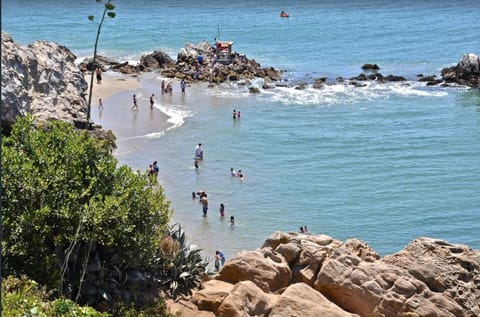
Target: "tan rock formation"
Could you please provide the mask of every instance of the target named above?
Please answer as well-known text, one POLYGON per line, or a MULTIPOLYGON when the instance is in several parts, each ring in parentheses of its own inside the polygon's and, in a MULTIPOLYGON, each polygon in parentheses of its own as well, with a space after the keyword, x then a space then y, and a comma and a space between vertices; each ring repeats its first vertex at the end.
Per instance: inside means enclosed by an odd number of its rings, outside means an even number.
POLYGON ((236 283, 242 281, 249 280, 253 282, 259 287, 266 292, 278 290, 289 285, 292 275, 290 268, 286 260, 278 253, 269 248, 265 248, 252 251, 243 251, 225 263, 217 279, 232 283, 236 283))
POLYGON ((412 242, 400 252, 382 258, 364 242, 356 239, 349 239, 343 243, 325 235, 317 236, 293 233, 275 232, 264 243, 262 248, 254 251, 243 251, 227 262, 215 281, 205 283, 205 288, 193 296, 199 308, 211 310, 217 316, 357 316, 380 317, 462 316, 469 317, 480 316, 480 251, 471 249, 466 246, 428 238, 420 238, 412 242), (236 283, 234 286, 218 280, 236 283))
POLYGON ((269 315, 269 317, 316 317, 320 316, 325 317, 352 317, 357 315, 346 312, 330 301, 323 295, 304 283, 296 283, 289 286, 277 301, 269 315))

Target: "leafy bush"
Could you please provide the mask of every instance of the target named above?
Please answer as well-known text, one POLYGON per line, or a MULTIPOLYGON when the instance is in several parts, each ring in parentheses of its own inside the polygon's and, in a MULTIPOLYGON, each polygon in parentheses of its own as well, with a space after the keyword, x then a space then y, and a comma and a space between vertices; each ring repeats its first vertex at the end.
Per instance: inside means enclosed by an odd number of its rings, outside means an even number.
POLYGON ((32 126, 32 118, 19 119, 13 127, 11 135, 2 139, 2 204, 4 236, 3 241, 3 273, 16 275, 25 274, 49 288, 57 287, 66 296, 84 303, 94 304, 100 300, 111 301, 116 297, 132 296, 127 291, 138 272, 149 271, 154 264, 153 260, 158 250, 158 242, 166 228, 171 212, 161 187, 152 192, 147 176, 124 166, 117 168, 117 163, 107 143, 88 137, 86 132, 74 130, 69 124, 56 121, 41 130, 32 126))
POLYGON ((201 281, 201 276, 205 273, 208 262, 204 261, 200 253, 202 249, 194 248, 186 241, 185 233, 179 225, 173 225, 168 236, 166 236, 160 244, 163 248, 159 248, 158 254, 155 258, 156 275, 160 278, 161 284, 165 286, 170 295, 174 298, 181 294, 190 295, 193 288, 199 285, 201 281))
POLYGON ((2 281, 2 313, 4 317, 31 316, 37 316, 41 317, 54 316, 100 317, 109 315, 97 311, 90 307, 82 307, 76 304, 72 301, 64 298, 60 298, 52 301, 49 300, 50 295, 45 288, 41 288, 35 281, 27 279, 26 277, 16 278, 10 276, 2 281))

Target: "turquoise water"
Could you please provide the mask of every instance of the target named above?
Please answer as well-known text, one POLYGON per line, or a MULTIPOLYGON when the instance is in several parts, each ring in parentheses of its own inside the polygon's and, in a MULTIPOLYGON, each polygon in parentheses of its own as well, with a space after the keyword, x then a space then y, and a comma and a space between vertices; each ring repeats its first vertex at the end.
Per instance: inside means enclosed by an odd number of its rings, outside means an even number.
MULTIPOLYGON (((314 78, 359 75, 363 63, 377 63, 384 75, 395 74, 411 79, 407 83, 373 84, 360 88, 332 85, 321 90, 284 88, 263 91, 258 95, 251 95, 243 88, 231 83, 214 88, 188 87, 187 97, 174 96, 172 100, 158 98, 156 117, 169 116, 170 125, 150 123, 153 127, 117 127, 119 161, 142 171, 155 158, 160 162, 160 180, 175 211, 175 219, 186 227, 191 239, 209 251, 222 248, 228 257, 239 250, 257 248, 273 230, 297 231, 299 226, 306 224, 313 233, 324 233, 341 240, 357 236, 382 254, 397 252, 417 236, 431 236, 480 249, 480 93, 460 87, 429 87, 414 81, 416 74, 439 74, 441 68, 454 65, 466 51, 480 54, 480 1, 336 1, 245 1, 222 4, 215 2, 140 1, 115 1, 117 17, 104 25, 100 45, 101 54, 119 59, 137 61, 142 54, 158 49, 166 51, 173 57, 186 42, 212 41, 220 33, 220 39, 235 41, 234 49, 267 66, 284 69, 289 80, 312 82, 314 78), (203 219, 200 205, 191 199, 191 191, 206 190, 210 201, 209 216, 203 219), (198 141, 203 143, 206 158, 197 172, 193 166, 193 150, 198 141), (232 227, 218 216, 219 203, 225 203, 227 216, 234 215, 237 223, 232 227), (243 181, 229 176, 230 167, 243 170, 246 176, 243 181), (242 120, 232 121, 232 109, 242 110, 242 120), (291 14, 289 20, 277 17, 281 9, 291 14)), ((66 4, 55 1, 2 1, 2 30, 9 32, 15 41, 25 44, 41 39, 57 42, 70 48, 80 58, 90 55, 96 30, 85 17, 100 12, 96 1, 83 1, 66 4)), ((158 87, 159 76, 151 75, 141 79, 140 98, 145 98, 158 87)), ((129 103, 131 96, 129 92, 111 97, 117 102, 129 103)))

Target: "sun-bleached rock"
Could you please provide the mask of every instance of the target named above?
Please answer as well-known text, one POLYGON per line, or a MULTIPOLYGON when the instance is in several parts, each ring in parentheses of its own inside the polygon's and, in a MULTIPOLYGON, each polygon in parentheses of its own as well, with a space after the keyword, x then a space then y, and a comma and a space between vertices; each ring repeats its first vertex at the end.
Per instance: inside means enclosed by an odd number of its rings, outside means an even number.
POLYGON ((54 43, 43 41, 38 41, 25 47, 16 44, 8 34, 2 31, 2 50, 1 54, 2 62, 2 88, 1 92, 2 114, 1 120, 3 125, 8 126, 14 123, 17 116, 23 116, 28 113, 33 114, 39 123, 52 119, 62 120, 80 126, 85 124, 87 113, 87 103, 85 97, 88 87, 83 74, 75 63, 76 56, 66 47, 54 43))

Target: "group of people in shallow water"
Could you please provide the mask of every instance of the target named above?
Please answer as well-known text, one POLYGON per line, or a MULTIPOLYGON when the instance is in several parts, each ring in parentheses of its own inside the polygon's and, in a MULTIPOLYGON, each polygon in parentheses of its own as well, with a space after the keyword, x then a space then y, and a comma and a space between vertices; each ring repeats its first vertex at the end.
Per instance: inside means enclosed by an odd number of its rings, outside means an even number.
MULTIPOLYGON (((208 216, 207 215, 208 209, 208 196, 206 192, 202 190, 200 190, 196 192, 192 192, 192 200, 196 200, 198 196, 201 206, 202 204, 202 212, 204 217, 208 216)), ((220 202, 219 211, 222 220, 225 216, 225 204, 220 202)), ((234 215, 230 216, 230 225, 234 225, 235 220, 234 215)))

